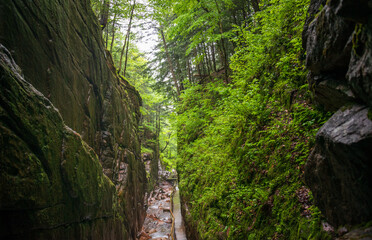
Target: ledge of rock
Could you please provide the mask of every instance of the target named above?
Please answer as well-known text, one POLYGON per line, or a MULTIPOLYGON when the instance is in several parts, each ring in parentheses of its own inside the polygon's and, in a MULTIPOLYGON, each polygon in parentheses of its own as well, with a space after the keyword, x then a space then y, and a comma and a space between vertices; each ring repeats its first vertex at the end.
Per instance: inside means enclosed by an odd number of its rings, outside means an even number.
POLYGON ((372 220, 372 208, 370 203, 372 196, 372 126, 371 117, 372 97, 372 34, 371 30, 372 16, 372 2, 367 0, 332 0, 328 1, 318 0, 312 0, 310 6, 303 34, 303 44, 307 51, 306 65, 309 70, 309 82, 315 94, 314 99, 327 110, 337 111, 325 125, 318 131, 315 147, 310 155, 305 168, 305 179, 313 193, 317 204, 329 222, 336 227, 347 224, 358 224, 372 220))

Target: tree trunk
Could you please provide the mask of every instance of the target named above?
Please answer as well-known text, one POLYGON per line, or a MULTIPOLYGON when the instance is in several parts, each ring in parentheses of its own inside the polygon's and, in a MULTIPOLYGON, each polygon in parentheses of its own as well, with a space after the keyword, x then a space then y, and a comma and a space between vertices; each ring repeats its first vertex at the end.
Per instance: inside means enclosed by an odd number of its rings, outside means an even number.
POLYGON ((130 19, 129 21, 128 28, 124 43, 120 56, 120 59, 118 73, 120 74, 122 66, 122 61, 125 49, 126 49, 126 46, 128 50, 127 44, 128 46, 129 44, 129 39, 131 27, 131 25, 133 17, 135 5, 136 4, 135 0, 134 0, 133 5, 131 11, 130 19))
POLYGON ((198 56, 198 60, 199 58, 200 60, 198 63, 199 68, 201 69, 201 73, 200 77, 203 78, 204 75, 205 77, 206 73, 204 61, 204 55, 202 49, 201 50, 199 43, 196 47, 196 49, 200 56, 201 54, 202 56, 201 60, 198 56))
MULTIPOLYGON (((182 81, 182 79, 184 79, 184 75, 179 62, 178 60, 179 60, 177 56, 175 56, 175 60, 177 68, 176 67, 176 72, 177 72, 179 77, 182 81)), ((180 91, 184 90, 184 86, 181 80, 180 82, 179 83, 179 87, 180 91)))
POLYGON ((109 15, 110 1, 108 0, 103 0, 103 3, 102 8, 100 14, 100 23, 102 30, 107 26, 108 19, 109 15))
MULTIPOLYGON (((202 75, 199 63, 197 63, 196 66, 199 77, 200 79, 202 75)), ((196 59, 198 55, 198 54, 197 50, 194 50, 194 55, 196 59)))
POLYGON ((215 55, 215 51, 214 44, 212 41, 211 50, 212 60, 213 64, 213 68, 214 72, 217 72, 216 62, 215 55))
POLYGON ((168 50, 167 44, 165 38, 164 33, 162 29, 160 29, 160 32, 162 36, 162 39, 164 47, 166 54, 167 59, 170 69, 173 80, 176 88, 177 93, 178 97, 180 94, 180 90, 177 79, 175 73, 172 61, 171 60, 168 50))
MULTIPOLYGON (((228 60, 228 56, 225 44, 224 38, 221 36, 221 49, 223 53, 222 55, 223 63, 225 70, 225 80, 227 84, 228 82, 228 71, 229 67, 228 60)), ((222 22, 219 16, 219 30, 221 35, 225 32, 223 32, 223 27, 222 22)), ((221 12, 218 5, 217 1, 215 0, 215 3, 217 10, 219 14, 220 17, 221 13, 221 12)))
POLYGON ((187 68, 188 76, 190 84, 193 84, 192 76, 192 72, 190 64, 190 61, 188 57, 186 63, 187 61, 187 68))
POLYGON ((130 36, 129 34, 127 41, 126 52, 125 61, 123 75, 125 78, 127 63, 128 59, 129 45, 130 40, 130 36))
POLYGON ((160 118, 161 110, 160 103, 158 103, 156 110, 156 154, 155 158, 157 162, 158 161, 160 156, 160 118))
POLYGON ((107 50, 108 46, 108 36, 109 34, 108 27, 106 28, 105 41, 105 47, 107 50))
POLYGON ((251 0, 252 6, 254 10, 254 12, 256 12, 260 11, 259 4, 259 0, 251 0))
POLYGON ((205 43, 203 41, 203 45, 205 54, 207 69, 208 73, 206 74, 210 75, 211 71, 211 65, 210 61, 209 52, 207 48, 205 43))
POLYGON ((112 54, 113 45, 115 37, 115 31, 116 33, 115 29, 116 31, 115 26, 117 13, 115 13, 113 21, 113 23, 112 28, 113 26, 112 34, 112 38, 111 42, 110 51, 112 54))

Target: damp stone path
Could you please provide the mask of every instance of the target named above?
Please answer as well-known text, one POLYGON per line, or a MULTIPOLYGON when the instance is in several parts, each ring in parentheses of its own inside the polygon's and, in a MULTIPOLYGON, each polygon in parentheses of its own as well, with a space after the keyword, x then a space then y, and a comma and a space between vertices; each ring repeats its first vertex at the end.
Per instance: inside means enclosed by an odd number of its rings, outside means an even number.
POLYGON ((176 239, 171 236, 172 228, 171 198, 173 187, 169 182, 163 180, 155 189, 150 197, 149 196, 147 213, 142 230, 138 236, 138 240, 171 240, 176 239))

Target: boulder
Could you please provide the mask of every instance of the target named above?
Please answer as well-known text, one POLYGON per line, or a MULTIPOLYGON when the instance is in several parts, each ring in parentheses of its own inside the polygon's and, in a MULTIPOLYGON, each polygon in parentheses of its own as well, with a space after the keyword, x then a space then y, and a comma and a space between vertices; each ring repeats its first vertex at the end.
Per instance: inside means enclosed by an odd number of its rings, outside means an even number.
POLYGON ((372 20, 372 2, 367 0, 330 0, 326 2, 322 0, 312 0, 309 9, 308 17, 305 24, 303 35, 303 45, 307 52, 306 65, 309 70, 309 84, 314 92, 314 100, 328 111, 337 111, 324 125, 317 134, 315 146, 310 155, 305 167, 305 179, 313 193, 316 202, 329 222, 336 227, 347 224, 358 224, 372 220, 372 208, 370 203, 372 198, 372 124, 371 120, 372 94, 372 72, 371 68, 372 44, 371 24, 372 20))
POLYGON ((338 76, 344 77, 347 70, 345 68, 350 60, 351 48, 351 43, 350 38, 354 28, 354 24, 336 15, 333 8, 327 5, 325 5, 314 17, 313 21, 310 21, 303 36, 306 43, 305 47, 307 53, 306 58, 306 65, 313 75, 331 73, 338 76))
POLYGON ((305 166, 305 179, 313 193, 316 202, 329 222, 336 227, 347 224, 358 224, 372 220, 372 208, 370 203, 372 198, 372 131, 371 113, 372 101, 372 73, 371 69, 372 43, 371 25, 372 21, 372 2, 367 0, 330 0, 326 2, 322 0, 312 0, 309 9, 308 17, 305 24, 303 35, 303 44, 307 51, 306 65, 309 70, 309 84, 314 92, 314 99, 327 110, 337 111, 318 132, 315 145, 305 166))
POLYGON ((327 75, 319 75, 314 77, 310 77, 310 81, 313 85, 314 95, 314 99, 317 103, 322 105, 326 111, 337 111, 341 107, 351 102, 355 101, 355 97, 354 94, 347 83, 341 80, 341 81, 337 80, 335 76, 327 75))
POLYGON ((357 25, 355 30, 353 34, 353 49, 352 49, 350 62, 348 67, 348 71, 346 76, 349 84, 356 95, 364 102, 370 107, 372 107, 372 13, 368 24, 364 25, 357 25))
POLYGON ((347 233, 341 237, 336 239, 337 240, 372 240, 372 227, 366 227, 362 228, 358 228, 353 230, 348 233, 347 233))
POLYGON ((310 156, 306 165, 305 172, 306 183, 310 186, 317 204, 325 215, 330 223, 335 226, 346 224, 355 224, 372 219, 372 205, 369 203, 372 198, 372 122, 368 117, 368 108, 364 106, 356 105, 355 106, 336 112, 331 118, 318 132, 316 138, 316 145, 310 156))

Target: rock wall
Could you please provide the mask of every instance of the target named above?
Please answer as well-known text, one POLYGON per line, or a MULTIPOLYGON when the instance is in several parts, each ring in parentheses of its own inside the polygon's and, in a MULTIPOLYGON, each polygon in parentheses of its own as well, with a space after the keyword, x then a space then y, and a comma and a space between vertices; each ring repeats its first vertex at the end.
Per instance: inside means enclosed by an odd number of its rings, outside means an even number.
POLYGON ((325 125, 318 131, 315 147, 310 156, 306 165, 305 178, 313 193, 316 202, 330 223, 335 226, 350 224, 358 224, 372 220, 372 123, 371 119, 372 95, 372 0, 312 0, 310 6, 303 34, 303 44, 307 51, 306 64, 309 70, 309 82, 315 93, 315 100, 327 110, 337 111, 325 125))
POLYGON ((126 230, 117 216, 119 210, 115 193, 115 186, 103 173, 97 156, 93 150, 82 140, 80 135, 65 125, 58 111, 51 102, 47 99, 29 83, 25 81, 19 68, 10 57, 10 53, 0 44, 0 74, 1 78, 0 125, 1 133, 0 142, 1 146, 0 205, 0 233, 1 239, 76 239, 85 238, 102 239, 123 238, 126 234, 126 230))
MULTIPOLYGON (((20 234, 17 227, 17 217, 30 214, 29 224, 24 228, 23 237, 39 229, 62 232, 54 239, 79 239, 93 231, 99 231, 103 234, 110 234, 111 229, 115 234, 110 236, 121 236, 133 240, 145 217, 144 201, 147 185, 145 170, 140 155, 140 141, 138 135, 141 99, 137 91, 124 80, 117 76, 110 56, 104 49, 100 28, 88 1, 76 1, 72 0, 56 1, 41 0, 37 1, 0 1, 0 41, 10 52, 22 71, 22 78, 31 84, 47 98, 43 102, 51 102, 58 110, 62 118, 56 139, 50 132, 54 126, 31 125, 23 124, 15 128, 11 119, 1 131, 11 131, 15 138, 22 138, 35 128, 40 130, 26 141, 30 151, 43 161, 50 162, 56 169, 49 169, 48 164, 39 166, 37 171, 55 174, 56 180, 49 179, 51 185, 41 190, 40 197, 24 195, 20 201, 33 202, 33 206, 11 203, 16 201, 11 196, 0 200, 1 222, 6 222, 10 227, 1 229, 0 235, 20 234), (60 157, 64 150, 63 143, 65 129, 64 124, 77 133, 69 135, 79 135, 85 143, 80 140, 81 146, 73 146, 77 154, 71 153, 65 157, 69 161, 76 161, 93 171, 107 181, 106 185, 114 184, 116 189, 108 188, 101 193, 97 192, 104 180, 88 181, 93 176, 82 172, 79 167, 75 170, 77 175, 82 174, 83 180, 79 180, 78 176, 69 178, 70 183, 60 182, 64 179, 63 162, 60 157), (100 226, 91 231, 86 225, 94 215, 86 214, 79 204, 90 206, 90 202, 79 203, 75 201, 85 190, 88 195, 98 195, 112 208, 107 210, 96 210, 110 212, 100 219, 100 226), (45 145, 39 138, 56 142, 55 149, 60 144, 59 151, 44 152, 45 145), (80 218, 67 218, 62 221, 56 221, 55 216, 71 213, 78 214, 80 218), (103 172, 108 178, 99 173, 100 165, 89 163, 96 154, 103 168, 103 172), (73 232, 81 235, 74 235, 67 231, 62 230, 61 226, 71 226, 73 232), (37 225, 47 218, 52 222, 49 226, 37 225), (89 157, 85 156, 88 160, 80 158, 79 153, 86 151, 90 153, 89 157), (45 212, 41 215, 36 215, 32 209, 45 212), (61 203, 67 205, 63 208, 59 207, 61 203), (108 203, 105 198, 111 199, 112 203, 108 203), (48 195, 52 200, 44 199, 48 195), (69 191, 69 187, 77 189, 69 191)), ((20 173, 11 167, 12 157, 20 162, 16 169, 21 167, 28 168, 29 154, 15 153, 20 151, 16 143, 3 138, 1 148, 2 160, 2 177, 8 175, 18 177, 20 173), (14 155, 8 155, 8 151, 14 151, 14 155)), ((31 119, 44 119, 41 114, 51 106, 47 105, 34 110, 26 108, 24 114, 31 119)), ((14 186, 14 195, 22 192, 20 182, 11 182, 14 186)), ((21 118, 21 113, 7 109, 7 113, 14 118, 21 118)), ((17 104, 17 98, 1 100, 9 105, 17 104)), ((39 175, 35 174, 26 181, 32 182, 39 181, 39 175)), ((8 191, 2 181, 1 192, 8 191)), ((39 236, 35 239, 51 239, 39 236)), ((91 205, 90 210, 100 205, 91 205)))
POLYGON ((159 148, 156 135, 149 127, 143 126, 143 130, 141 132, 140 136, 142 145, 146 150, 142 152, 142 160, 145 164, 145 166, 148 178, 148 191, 153 191, 155 186, 156 186, 159 176, 159 148))

